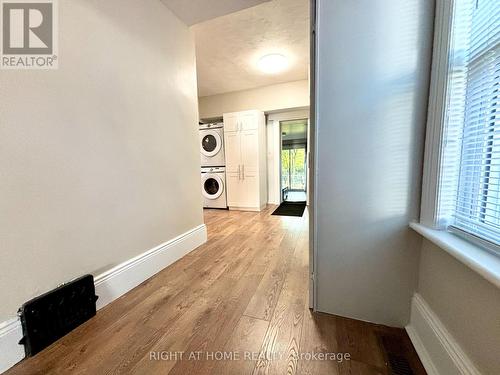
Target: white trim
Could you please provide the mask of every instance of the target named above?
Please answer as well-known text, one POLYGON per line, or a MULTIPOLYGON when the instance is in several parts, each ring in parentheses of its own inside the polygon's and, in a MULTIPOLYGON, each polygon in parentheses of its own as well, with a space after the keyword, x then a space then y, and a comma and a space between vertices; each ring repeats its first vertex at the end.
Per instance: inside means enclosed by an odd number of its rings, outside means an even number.
POLYGON ((423 298, 416 292, 412 298, 411 315, 410 322, 406 329, 410 338, 421 361, 429 375, 446 375, 450 374, 473 375, 479 375, 481 374, 455 339, 442 323, 423 298))
POLYGON ((277 121, 300 120, 305 119, 310 117, 310 107, 302 107, 304 108, 289 110, 281 110, 272 112, 268 114, 268 121, 277 121))
MULTIPOLYGON (((267 121, 268 126, 272 126, 273 138, 273 142, 271 150, 268 149, 268 153, 271 152, 275 154, 273 158, 273 186, 274 190, 269 196, 273 195, 273 199, 269 199, 268 203, 278 205, 282 203, 281 178, 281 153, 282 145, 281 122, 284 121, 310 119, 310 107, 303 107, 305 108, 290 110, 278 111, 268 114, 267 121)), ((307 191, 309 192, 310 183, 308 175, 307 182, 307 191)), ((309 145, 309 136, 308 138, 308 147, 309 145)), ((309 120, 308 122, 308 129, 309 127, 309 120)))
POLYGON ((5 371, 24 358, 24 347, 18 344, 19 340, 23 337, 21 324, 19 318, 15 318, 10 320, 0 323, 0 373, 5 371))
POLYGON ((268 118, 266 128, 267 138, 266 140, 267 144, 267 172, 268 194, 268 204, 273 204, 280 205, 280 194, 279 190, 280 178, 279 146, 279 122, 268 118))
MULTIPOLYGON (((206 225, 202 224, 154 248, 126 261, 95 277, 95 283, 96 293, 99 297, 97 304, 98 310, 110 303, 114 300, 126 293, 207 241, 206 225)), ((22 328, 19 318, 16 318, 0 323, 0 373, 5 371, 24 358, 24 347, 18 344, 23 335, 22 328)))
POLYGON ((428 375, 440 375, 433 362, 430 355, 424 345, 415 329, 411 325, 407 325, 405 329, 418 355, 418 356, 428 375))
POLYGON ((500 257, 495 255, 475 244, 446 231, 432 229, 418 223, 410 223, 410 227, 427 239, 447 252, 461 262, 479 274, 487 280, 500 288, 500 257))
POLYGON ((247 206, 229 206, 228 208, 229 210, 244 211, 259 212, 263 210, 267 205, 267 203, 265 203, 260 206, 261 207, 247 206))
POLYGON ((319 153, 317 145, 319 137, 318 130, 320 117, 320 113, 318 105, 319 89, 318 81, 319 71, 319 53, 318 48, 320 37, 318 30, 321 26, 319 14, 321 13, 321 2, 318 0, 311 0, 311 16, 313 19, 311 22, 311 39, 310 43, 311 49, 311 91, 310 95, 311 107, 311 148, 312 166, 310 176, 310 182, 309 187, 312 194, 311 201, 309 223, 309 235, 310 239, 309 244, 309 271, 313 276, 312 280, 313 284, 308 289, 313 291, 309 304, 313 311, 318 311, 318 292, 319 288, 318 275, 318 229, 316 224, 318 221, 318 193, 319 153))
POLYGON ((439 197, 443 135, 445 118, 449 63, 450 35, 454 5, 454 1, 444 0, 436 0, 436 8, 434 41, 429 98, 425 145, 423 177, 422 182, 422 192, 420 220, 423 224, 434 228, 438 228, 438 207, 439 197))
POLYGON ((99 297, 96 308, 100 309, 168 266, 184 256, 207 241, 206 225, 202 224, 177 237, 122 263, 107 271, 95 277, 95 281, 96 293, 99 297))

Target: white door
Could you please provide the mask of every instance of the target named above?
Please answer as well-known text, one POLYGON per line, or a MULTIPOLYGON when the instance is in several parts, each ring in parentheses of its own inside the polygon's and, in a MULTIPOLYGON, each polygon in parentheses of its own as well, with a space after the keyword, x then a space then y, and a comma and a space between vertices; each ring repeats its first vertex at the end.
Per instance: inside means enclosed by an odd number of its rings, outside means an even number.
POLYGON ((236 114, 225 114, 224 117, 224 131, 227 132, 235 132, 239 130, 239 118, 238 114, 234 113, 236 114))
POLYGON ((241 207, 242 192, 241 194, 242 186, 242 182, 239 177, 238 173, 226 173, 226 195, 227 203, 228 207, 241 207))
POLYGON ((257 207, 260 205, 259 198, 259 148, 258 129, 253 130, 247 130, 241 131, 241 159, 242 169, 241 173, 243 182, 242 193, 243 197, 242 206, 249 207, 257 207))
POLYGON ((246 112, 239 114, 239 120, 241 127, 242 131, 258 129, 258 115, 253 112, 244 113, 246 112))
POLYGON ((225 132, 225 145, 226 167, 226 182, 227 200, 228 206, 239 206, 242 198, 241 189, 241 137, 240 132, 225 132))

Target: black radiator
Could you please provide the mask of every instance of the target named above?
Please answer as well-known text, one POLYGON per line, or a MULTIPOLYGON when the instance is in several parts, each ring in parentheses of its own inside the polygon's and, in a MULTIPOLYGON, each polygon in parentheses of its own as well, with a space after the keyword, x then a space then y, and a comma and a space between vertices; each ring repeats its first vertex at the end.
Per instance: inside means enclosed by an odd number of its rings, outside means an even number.
POLYGON ((86 275, 31 300, 26 303, 20 308, 19 313, 23 329, 23 337, 19 343, 25 347, 26 356, 33 356, 89 319, 96 315, 96 301, 98 297, 95 294, 94 280, 92 275, 86 275))

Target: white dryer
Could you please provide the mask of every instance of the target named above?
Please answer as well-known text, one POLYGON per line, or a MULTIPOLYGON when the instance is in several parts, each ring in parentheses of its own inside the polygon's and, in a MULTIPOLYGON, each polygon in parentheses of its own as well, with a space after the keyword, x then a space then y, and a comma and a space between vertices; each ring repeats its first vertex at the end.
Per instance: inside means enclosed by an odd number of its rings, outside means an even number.
POLYGON ((224 167, 201 167, 201 182, 202 192, 204 199, 204 208, 227 208, 226 192, 225 169, 224 167))
POLYGON ((202 124, 199 128, 199 136, 201 160, 201 167, 210 167, 225 166, 224 143, 224 127, 223 123, 213 123, 209 124, 202 124))

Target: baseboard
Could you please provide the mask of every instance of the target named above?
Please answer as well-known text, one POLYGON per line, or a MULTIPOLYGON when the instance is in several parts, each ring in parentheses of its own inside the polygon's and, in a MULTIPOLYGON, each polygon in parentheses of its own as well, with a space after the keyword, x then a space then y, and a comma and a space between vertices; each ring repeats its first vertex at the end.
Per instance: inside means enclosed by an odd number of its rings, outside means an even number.
MULTIPOLYGON (((124 262, 109 270, 95 277, 95 283, 96 293, 99 297, 97 304, 98 310, 137 286, 141 283, 176 261, 207 241, 207 235, 206 226, 203 224, 175 238, 124 262)), ((0 373, 5 371, 24 358, 24 347, 18 344, 22 336, 22 329, 19 317, 0 323, 0 373)))
POLYGON ((18 318, 13 319, 0 323, 0 373, 5 371, 24 358, 24 347, 18 344, 19 341, 22 337, 22 329, 21 324, 18 318))
POLYGON ((99 297, 96 308, 100 309, 168 266, 184 256, 202 244, 206 242, 207 238, 206 226, 203 224, 175 238, 139 255, 95 277, 95 281, 96 293, 99 297))
POLYGON ((262 211, 262 208, 258 207, 248 207, 232 206, 228 206, 229 210, 244 211, 254 212, 258 212, 262 211))
POLYGON ((416 292, 412 299, 410 324, 405 328, 424 367, 429 375, 453 375, 457 374, 468 375, 480 375, 479 371, 460 346, 422 297, 416 292))
POLYGON ((435 367, 431 357, 416 331, 411 325, 406 326, 406 331, 418 355, 420 360, 425 368, 428 375, 439 375, 438 371, 435 367))

